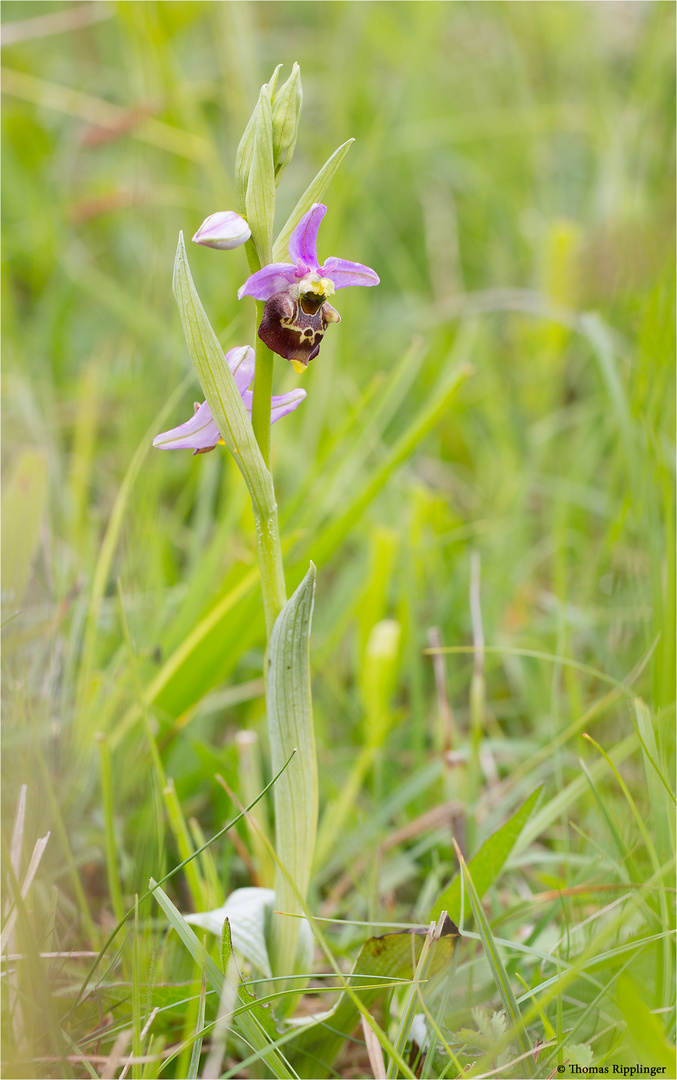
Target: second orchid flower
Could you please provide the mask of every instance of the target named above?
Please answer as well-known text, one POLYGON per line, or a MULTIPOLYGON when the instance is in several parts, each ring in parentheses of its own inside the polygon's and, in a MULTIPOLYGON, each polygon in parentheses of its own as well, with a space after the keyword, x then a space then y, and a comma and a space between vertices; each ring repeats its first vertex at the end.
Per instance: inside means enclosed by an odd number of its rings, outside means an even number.
MULTIPOLYGON (((193 416, 185 423, 156 436, 153 441, 153 447, 161 449, 193 449, 194 454, 207 453, 223 442, 206 400, 199 406, 196 402, 193 416)), ((248 389, 253 379, 255 367, 255 352, 250 346, 232 348, 224 357, 234 377, 235 382, 246 409, 251 417, 253 393, 248 389)), ((283 395, 273 395, 271 401, 271 424, 297 409, 306 396, 306 391, 301 388, 297 388, 283 395)))

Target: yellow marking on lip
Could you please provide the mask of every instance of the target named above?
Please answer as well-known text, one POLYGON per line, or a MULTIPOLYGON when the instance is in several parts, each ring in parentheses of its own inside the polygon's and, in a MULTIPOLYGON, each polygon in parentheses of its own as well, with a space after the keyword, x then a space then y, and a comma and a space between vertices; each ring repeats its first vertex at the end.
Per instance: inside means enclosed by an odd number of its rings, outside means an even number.
POLYGON ((290 362, 294 370, 297 374, 303 374, 307 368, 307 364, 304 364, 298 360, 292 359, 290 362))

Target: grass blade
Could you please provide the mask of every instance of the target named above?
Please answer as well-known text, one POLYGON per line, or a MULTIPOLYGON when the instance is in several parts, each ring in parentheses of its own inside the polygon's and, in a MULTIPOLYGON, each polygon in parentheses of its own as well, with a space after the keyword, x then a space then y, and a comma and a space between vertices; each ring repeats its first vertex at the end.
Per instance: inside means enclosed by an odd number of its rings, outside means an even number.
POLYGON ((351 138, 339 147, 330 157, 307 188, 297 203, 278 235, 273 246, 272 261, 276 262, 287 260, 289 256, 288 249, 288 242, 292 233, 303 216, 311 207, 315 203, 320 201, 342 161, 355 139, 351 138))
MULTIPOLYGON (((539 787, 501 828, 492 834, 468 863, 468 870, 472 875, 477 895, 481 898, 498 877, 533 810, 543 789, 539 787)), ((453 921, 460 922, 462 881, 462 872, 454 880, 439 896, 431 911, 431 918, 438 919, 443 910, 447 910, 453 921)))
MULTIPOLYGON (((522 1053, 528 1055, 532 1049, 527 1038, 520 1010, 491 929, 482 907, 480 899, 467 866, 458 845, 454 843, 471 909, 480 935, 486 958, 492 973, 506 1012, 519 1043, 522 1053)), ((534 1077, 533 1063, 530 1055, 524 1058, 527 1077, 534 1077)))

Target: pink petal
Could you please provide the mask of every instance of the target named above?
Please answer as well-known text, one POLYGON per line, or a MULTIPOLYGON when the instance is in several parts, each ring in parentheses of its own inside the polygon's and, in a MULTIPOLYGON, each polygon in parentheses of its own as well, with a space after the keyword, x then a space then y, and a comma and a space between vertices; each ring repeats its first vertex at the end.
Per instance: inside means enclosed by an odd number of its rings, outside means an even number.
POLYGON ((290 285, 296 281, 296 266, 286 263, 271 263, 249 277, 242 287, 238 291, 238 300, 247 295, 259 300, 266 300, 275 293, 285 291, 290 285))
POLYGON ((301 219, 292 234, 289 241, 289 251, 291 259, 295 263, 299 260, 316 271, 319 265, 317 254, 317 237, 319 226, 327 211, 326 205, 317 202, 301 219))
POLYGON ((204 402, 187 422, 157 436, 153 439, 153 446, 160 449, 177 449, 184 448, 198 450, 212 448, 218 444, 220 439, 220 434, 212 417, 208 404, 204 402))
POLYGON ((297 388, 283 395, 274 395, 271 399, 271 424, 292 412, 295 411, 307 395, 305 390, 301 388, 297 388))
POLYGON ((375 271, 363 264, 348 261, 335 257, 329 257, 320 269, 321 273, 332 280, 336 289, 352 286, 376 286, 381 282, 375 271))
POLYGON ((238 390, 241 396, 248 388, 254 376, 255 366, 255 350, 249 346, 231 348, 224 356, 233 375, 238 390))
MULTIPOLYGON (((271 425, 288 414, 296 410, 307 395, 305 390, 301 388, 297 388, 283 395, 274 395, 271 399, 271 425)), ((253 392, 247 391, 243 396, 243 401, 251 418, 252 403, 253 401, 253 392)))

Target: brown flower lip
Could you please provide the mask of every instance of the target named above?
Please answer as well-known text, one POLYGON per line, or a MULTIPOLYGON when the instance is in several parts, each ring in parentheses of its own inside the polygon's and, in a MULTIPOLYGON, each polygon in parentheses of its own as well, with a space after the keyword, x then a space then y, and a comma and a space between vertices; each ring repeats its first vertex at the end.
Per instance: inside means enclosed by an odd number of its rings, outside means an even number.
POLYGON ((304 295, 297 299, 287 291, 273 294, 266 302, 263 317, 257 334, 271 350, 291 362, 297 371, 305 369, 311 360, 317 356, 328 325, 340 321, 339 313, 328 302, 314 294, 304 295))

